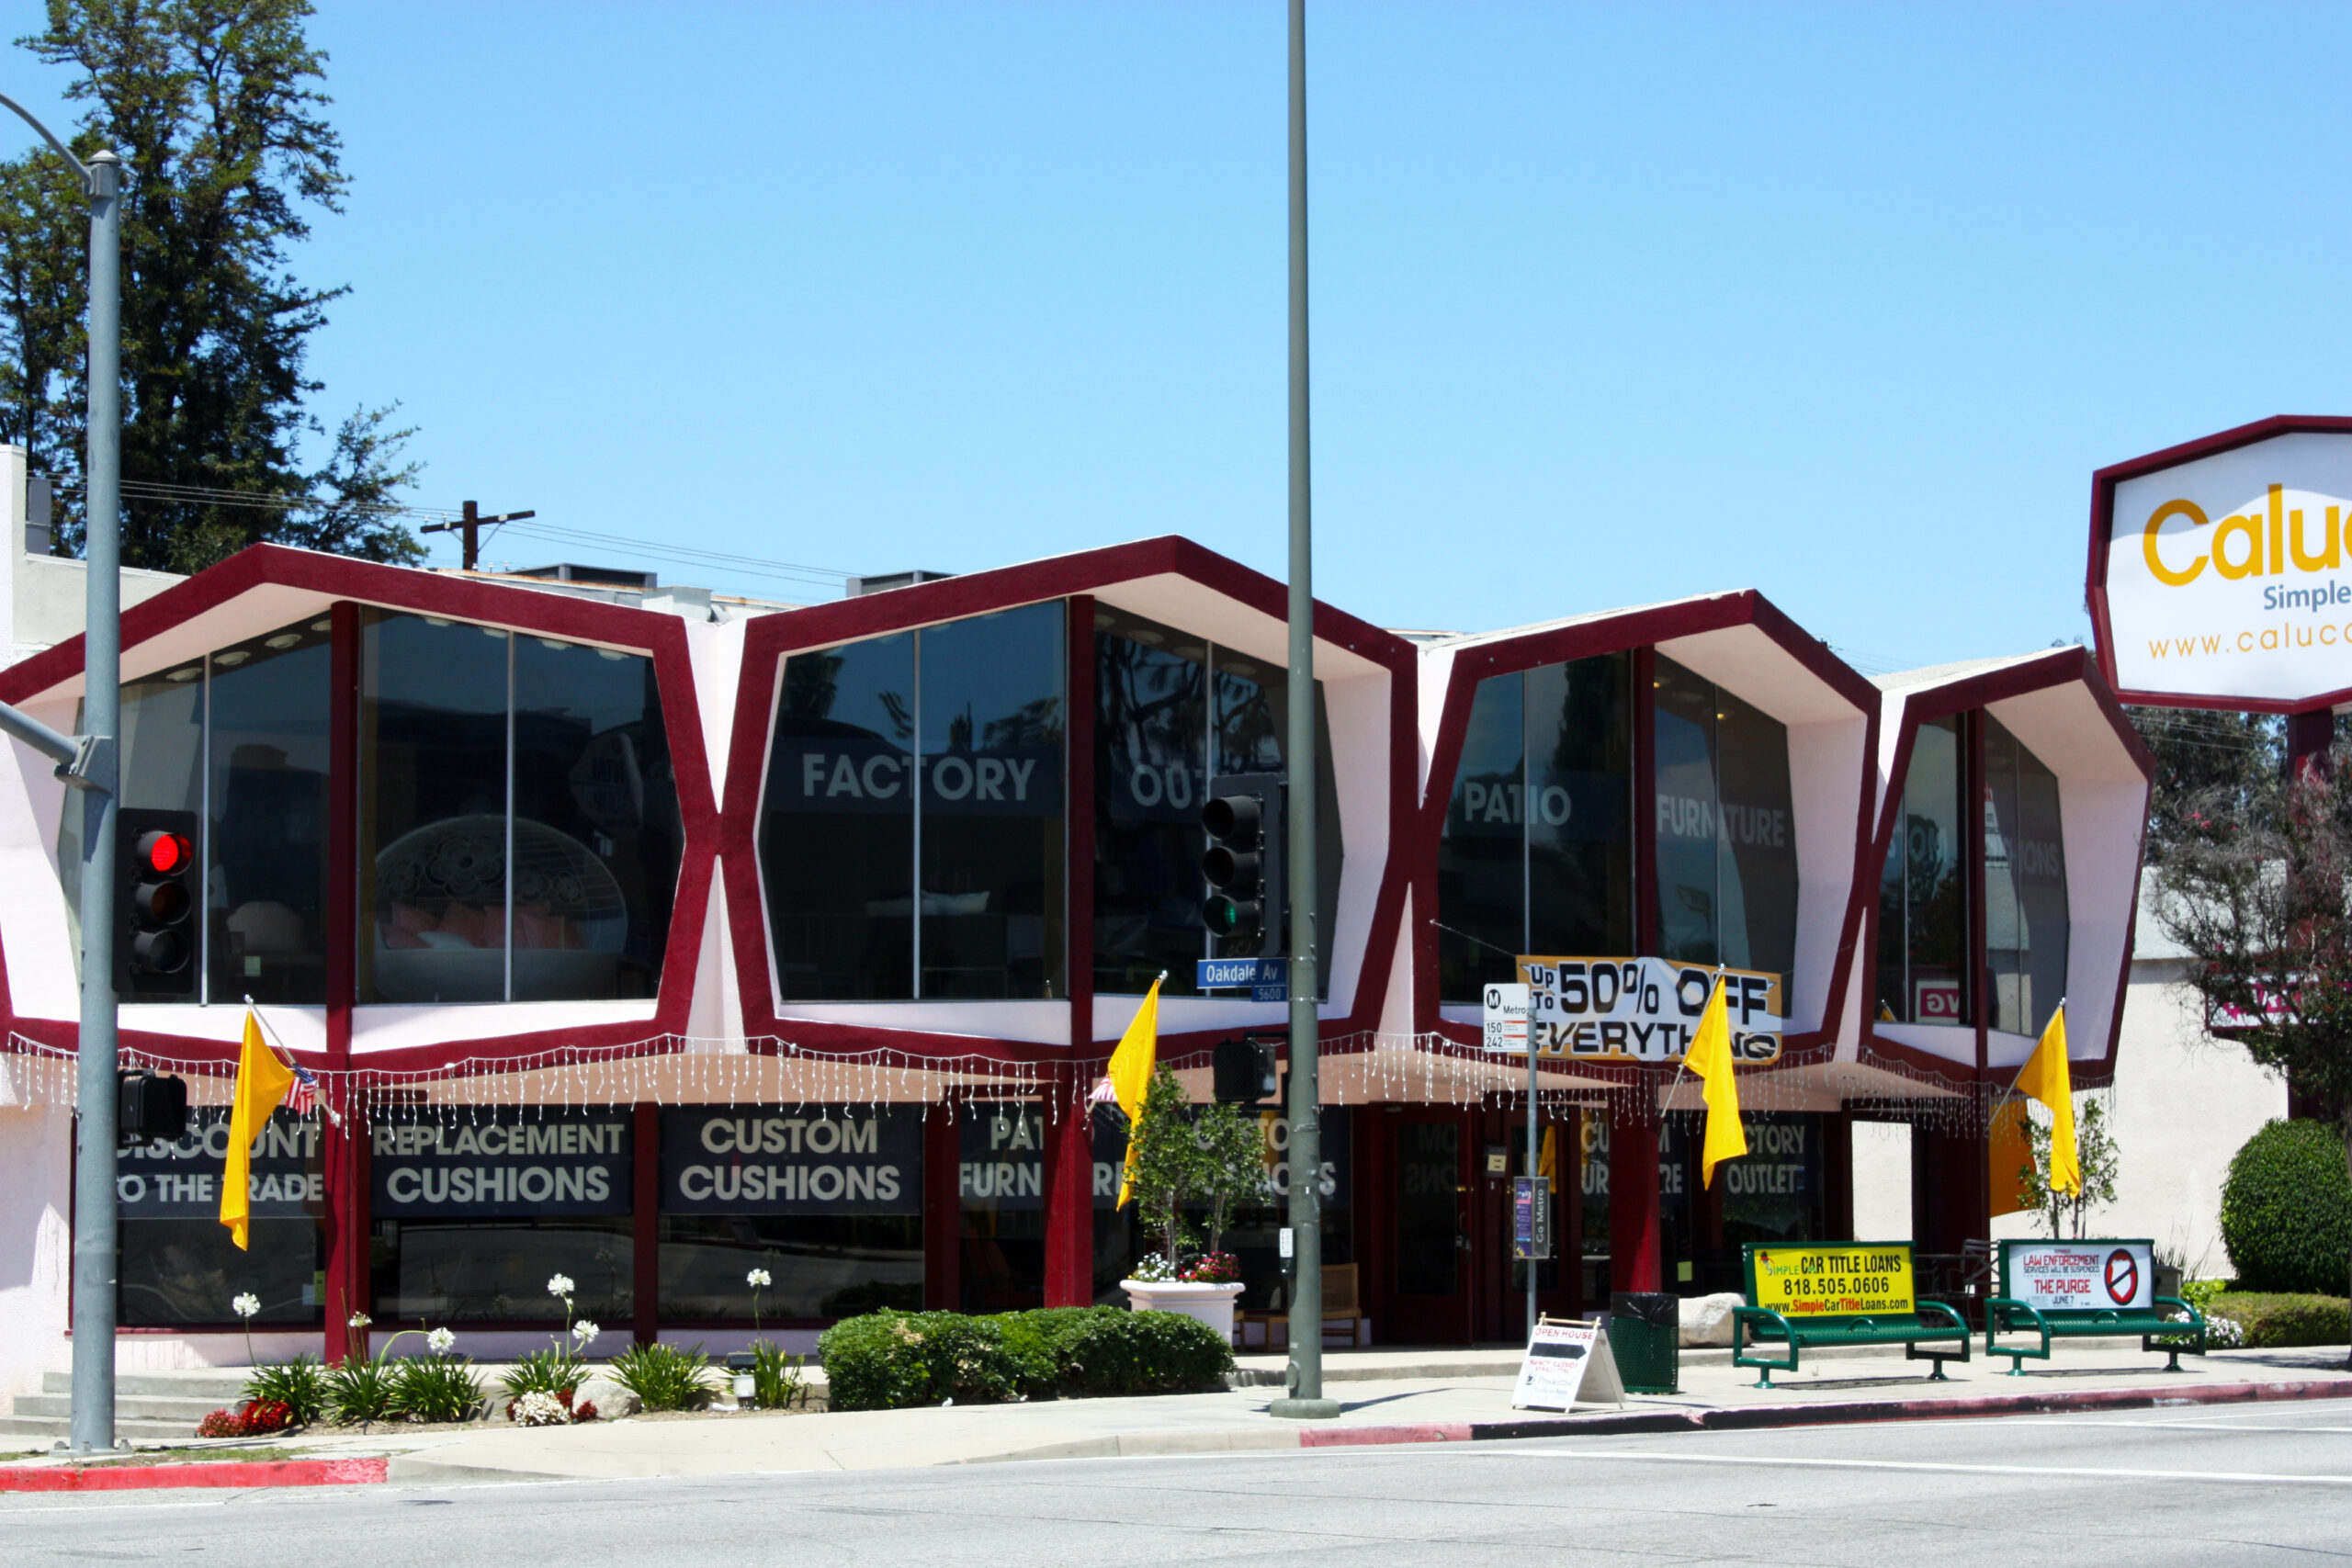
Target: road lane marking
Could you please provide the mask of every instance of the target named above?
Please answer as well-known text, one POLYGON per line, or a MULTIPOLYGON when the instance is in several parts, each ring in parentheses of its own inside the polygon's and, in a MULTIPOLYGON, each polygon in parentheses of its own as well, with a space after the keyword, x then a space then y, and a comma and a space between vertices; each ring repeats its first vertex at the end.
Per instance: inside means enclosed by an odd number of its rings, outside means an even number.
POLYGON ((2243 1483, 2352 1486, 2352 1475, 2316 1475, 2256 1472, 2203 1472, 2031 1465, 2002 1465, 1948 1462, 1675 1454, 1631 1450, 1573 1450, 1513 1449, 1486 1450, 1498 1457, 1541 1457, 1608 1461, 1785 1468, 1862 1470, 1911 1472, 2178 1481, 2243 1483))

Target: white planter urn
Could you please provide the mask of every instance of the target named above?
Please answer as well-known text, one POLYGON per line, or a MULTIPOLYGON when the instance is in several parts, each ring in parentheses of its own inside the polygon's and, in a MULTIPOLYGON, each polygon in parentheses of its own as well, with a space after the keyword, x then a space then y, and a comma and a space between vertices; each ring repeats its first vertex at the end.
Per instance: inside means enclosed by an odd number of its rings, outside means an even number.
POLYGON ((1148 1281, 1129 1278, 1121 1281, 1133 1311, 1167 1311, 1192 1317, 1209 1325, 1230 1343, 1237 1302, 1245 1286, 1238 1282, 1216 1283, 1177 1281, 1148 1281))

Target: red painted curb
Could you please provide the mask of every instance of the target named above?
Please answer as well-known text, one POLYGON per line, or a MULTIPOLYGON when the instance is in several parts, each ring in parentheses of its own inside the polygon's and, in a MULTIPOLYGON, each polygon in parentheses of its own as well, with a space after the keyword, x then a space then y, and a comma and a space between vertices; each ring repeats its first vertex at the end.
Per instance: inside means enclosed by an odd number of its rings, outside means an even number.
POLYGON ((388 1460, 376 1458, 237 1462, 226 1461, 145 1465, 101 1465, 85 1468, 0 1468, 0 1492, 75 1492, 163 1488, 225 1488, 351 1484, 386 1482, 388 1460))
POLYGON ((1303 1427, 1298 1432, 1301 1447, 1348 1446, 1470 1440, 1475 1436, 1474 1427, 1466 1422, 1419 1425, 1369 1427, 1303 1427))

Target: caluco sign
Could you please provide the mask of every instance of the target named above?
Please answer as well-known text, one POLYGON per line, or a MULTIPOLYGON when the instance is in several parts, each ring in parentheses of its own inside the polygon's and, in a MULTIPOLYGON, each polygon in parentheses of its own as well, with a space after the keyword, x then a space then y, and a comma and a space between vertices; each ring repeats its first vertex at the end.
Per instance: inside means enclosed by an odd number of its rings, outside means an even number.
POLYGON ((2287 418, 2264 422, 2101 470, 2095 479, 2090 592, 2103 671, 2125 700, 2185 699, 2193 705, 2282 711, 2326 705, 2352 689, 2352 419, 2287 418))

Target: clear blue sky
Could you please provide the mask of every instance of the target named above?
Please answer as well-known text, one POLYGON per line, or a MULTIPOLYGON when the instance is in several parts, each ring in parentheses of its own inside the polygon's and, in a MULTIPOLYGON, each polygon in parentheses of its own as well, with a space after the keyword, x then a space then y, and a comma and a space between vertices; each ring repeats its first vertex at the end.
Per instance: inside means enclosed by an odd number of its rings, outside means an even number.
MULTIPOLYGON (((2244 6, 1550 6, 1321 1, 1309 6, 1318 590, 1387 626, 1478 629, 1719 588, 1754 585, 1869 669, 2032 649, 2078 635, 2089 472, 2098 465, 2271 412, 2347 412, 2347 9, 2244 6)), ((1285 514, 1283 3, 622 5, 326 0, 317 21, 355 188, 300 258, 308 280, 353 286, 317 346, 324 412, 398 398, 420 430, 421 503, 527 507, 562 525, 853 571, 962 570, 1173 531, 1279 575, 1285 514)), ((790 597, 830 591, 644 558, 667 579, 790 597)), ((493 561, 620 557, 505 537, 493 561)))

